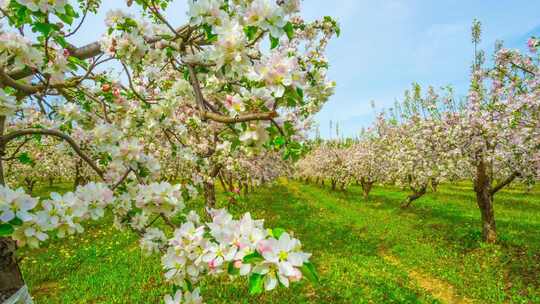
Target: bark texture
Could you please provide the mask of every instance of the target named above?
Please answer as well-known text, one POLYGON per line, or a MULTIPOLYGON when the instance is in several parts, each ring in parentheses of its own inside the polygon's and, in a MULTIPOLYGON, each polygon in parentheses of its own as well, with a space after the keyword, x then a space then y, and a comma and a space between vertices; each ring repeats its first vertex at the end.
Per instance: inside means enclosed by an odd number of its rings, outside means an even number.
MULTIPOLYGON (((2 237, 0 240, 0 302, 3 302, 25 285, 24 281, 15 257, 16 246, 16 242, 9 237, 2 237)), ((2 141, 0 141, 0 184, 5 186, 2 156, 5 154, 5 147, 2 141)), ((0 136, 3 136, 5 124, 5 116, 0 116, 0 136)))
POLYGON ((481 213, 483 240, 488 243, 495 243, 497 239, 496 227, 494 214, 492 182, 487 170, 486 165, 484 161, 480 161, 477 166, 474 188, 476 195, 477 204, 481 213))

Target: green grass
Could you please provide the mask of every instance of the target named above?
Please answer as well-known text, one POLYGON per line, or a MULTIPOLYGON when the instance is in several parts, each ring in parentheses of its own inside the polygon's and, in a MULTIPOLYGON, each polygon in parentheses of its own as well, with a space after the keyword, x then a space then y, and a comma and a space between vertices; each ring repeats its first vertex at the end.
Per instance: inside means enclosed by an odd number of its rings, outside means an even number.
MULTIPOLYGON (((346 192, 333 191, 313 185, 284 181, 273 186, 264 187, 249 195, 245 201, 229 206, 234 214, 250 211, 256 218, 265 218, 267 227, 283 227, 294 232, 303 243, 306 250, 313 253, 313 261, 317 267, 321 278, 319 286, 304 281, 288 289, 281 289, 256 297, 249 296, 244 278, 234 281, 213 279, 202 282, 203 295, 208 303, 444 303, 444 299, 428 288, 430 284, 451 288, 455 296, 478 303, 540 303, 540 194, 537 188, 527 195, 519 187, 506 190, 496 195, 496 215, 500 242, 495 245, 486 245, 481 242, 479 215, 470 186, 466 183, 441 186, 438 193, 429 194, 417 201, 407 211, 398 207, 406 193, 394 187, 375 187, 369 200, 363 200, 359 187, 353 187, 346 192)), ((22 263, 22 270, 37 304, 44 303, 159 303, 170 288, 161 277, 159 256, 146 257, 141 254, 136 237, 128 232, 119 232, 110 226, 111 218, 89 225, 85 233, 65 240, 53 240, 41 249, 28 252, 22 263)), ((48 189, 39 189, 38 193, 46 193, 48 189)))

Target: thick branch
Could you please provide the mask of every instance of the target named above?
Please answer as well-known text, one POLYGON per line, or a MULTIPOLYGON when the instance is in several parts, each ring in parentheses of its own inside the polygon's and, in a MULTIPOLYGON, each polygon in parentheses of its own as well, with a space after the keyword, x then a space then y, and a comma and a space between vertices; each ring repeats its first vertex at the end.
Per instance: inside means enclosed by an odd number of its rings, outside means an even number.
POLYGON ((278 116, 276 112, 253 113, 242 115, 234 116, 236 117, 231 117, 210 112, 206 111, 202 111, 202 115, 204 118, 223 123, 236 123, 253 121, 266 120, 270 120, 278 116))
MULTIPOLYGON (((74 46, 69 46, 68 48, 70 55, 77 58, 81 60, 85 60, 94 57, 103 53, 99 42, 94 42, 78 48, 74 46)), ((9 75, 12 78, 16 80, 30 76, 34 74, 32 70, 26 67, 24 68, 15 70, 10 72, 9 75)), ((145 39, 148 44, 154 43, 160 40, 162 37, 157 36, 145 39)), ((179 27, 177 32, 181 32, 188 27, 187 25, 179 27)))
POLYGON ((25 129, 12 132, 5 135, 0 138, 1 144, 4 145, 10 141, 14 139, 22 136, 38 134, 42 135, 46 135, 56 137, 65 140, 73 149, 87 164, 91 166, 94 171, 103 179, 104 174, 102 170, 96 165, 92 159, 86 155, 74 140, 69 136, 57 130, 49 129, 25 129))
POLYGON ((514 172, 504 180, 497 185, 493 188, 491 190, 491 195, 493 195, 503 188, 509 184, 518 177, 519 177, 519 173, 515 172, 514 172))
POLYGON ((195 69, 193 66, 188 64, 187 67, 188 67, 191 84, 194 90, 195 96, 196 101, 200 111, 204 111, 205 110, 204 99, 200 85, 200 84, 197 77, 195 69))
POLYGON ((0 82, 5 85, 13 88, 26 94, 32 94, 37 92, 43 88, 43 86, 38 86, 23 84, 18 82, 9 75, 2 69, 0 69, 0 82))
POLYGON ((113 185, 111 189, 114 190, 122 184, 126 179, 129 175, 129 174, 132 170, 133 169, 129 168, 116 184, 113 185))

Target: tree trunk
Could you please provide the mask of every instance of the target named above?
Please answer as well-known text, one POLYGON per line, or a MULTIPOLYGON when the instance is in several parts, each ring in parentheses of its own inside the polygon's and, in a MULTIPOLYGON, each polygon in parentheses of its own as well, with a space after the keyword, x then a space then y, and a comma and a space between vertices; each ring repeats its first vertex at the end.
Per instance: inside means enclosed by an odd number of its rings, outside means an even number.
POLYGON ((432 193, 433 192, 437 192, 438 186, 439 183, 436 181, 432 179, 430 183, 432 193))
POLYGON ((24 181, 26 185, 27 190, 29 195, 32 195, 35 183, 35 180, 31 180, 33 179, 27 177, 27 178, 24 179, 24 181))
POLYGON ((481 213, 482 227, 483 241, 489 243, 495 243, 497 239, 496 227, 495 222, 493 200, 493 196, 491 190, 491 181, 489 175, 488 176, 486 165, 482 159, 477 166, 476 178, 474 188, 476 195, 477 203, 481 213))
POLYGON ((10 297, 21 288, 25 285, 23 278, 14 255, 16 248, 16 242, 10 238, 0 238, 0 301, 2 303, 10 297))
POLYGON ((427 186, 425 185, 418 189, 414 189, 413 187, 413 193, 408 196, 402 204, 401 208, 409 208, 413 201, 414 201, 418 199, 423 196, 426 192, 426 190, 427 186))
POLYGON ((212 181, 205 181, 204 184, 204 194, 206 205, 207 207, 211 208, 215 208, 216 204, 215 187, 214 182, 212 181))
POLYGON ((81 171, 79 159, 76 159, 75 168, 75 177, 73 185, 73 189, 76 190, 76 188, 80 185, 82 181, 81 180, 81 171))
MULTIPOLYGON (((4 302, 25 285, 20 269, 15 258, 16 244, 14 240, 10 238, 2 237, 0 240, 0 302, 4 302)), ((5 185, 3 166, 2 158, 5 153, 5 146, 0 143, 0 184, 5 185)), ((0 136, 4 136, 5 120, 5 116, 0 116, 0 136)))
POLYGON ((370 192, 374 183, 375 182, 369 181, 360 180, 362 181, 360 183, 362 188, 363 194, 364 199, 368 200, 369 194, 370 192))
POLYGON ((336 189, 336 184, 338 183, 334 180, 332 180, 331 183, 331 189, 334 190, 336 189))

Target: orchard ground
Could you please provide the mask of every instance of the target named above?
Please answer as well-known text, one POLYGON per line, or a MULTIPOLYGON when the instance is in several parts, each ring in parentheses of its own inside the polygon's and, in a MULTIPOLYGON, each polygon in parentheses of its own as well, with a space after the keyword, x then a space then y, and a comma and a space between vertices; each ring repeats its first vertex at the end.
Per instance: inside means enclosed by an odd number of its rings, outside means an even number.
MULTIPOLYGON (((480 217, 470 184, 441 185, 437 193, 430 193, 416 202, 408 210, 399 207, 407 192, 394 187, 376 187, 368 200, 363 200, 359 186, 353 186, 346 193, 315 185, 282 180, 277 184, 260 188, 237 203, 229 205, 230 211, 236 214, 249 211, 257 218, 265 218, 268 227, 281 227, 295 232, 304 244, 306 251, 311 252, 320 276, 320 285, 314 285, 306 281, 255 297, 249 296, 246 282, 221 280, 205 281, 202 286, 207 303, 540 303, 540 186, 527 193, 522 186, 512 186, 495 196, 495 209, 500 240, 496 245, 487 245, 481 242, 480 217)), ((159 303, 171 289, 163 279, 158 255, 145 257, 140 250, 137 237, 129 232, 118 232, 109 223, 113 220, 109 217, 103 221, 87 225, 85 233, 70 237, 70 241, 54 240, 40 249, 23 252, 22 270, 37 304, 46 303, 159 303)), ((44 197, 48 192, 67 190, 67 184, 38 190, 44 197)))

